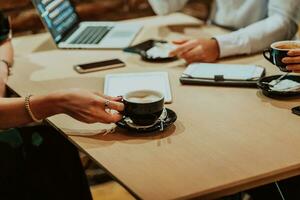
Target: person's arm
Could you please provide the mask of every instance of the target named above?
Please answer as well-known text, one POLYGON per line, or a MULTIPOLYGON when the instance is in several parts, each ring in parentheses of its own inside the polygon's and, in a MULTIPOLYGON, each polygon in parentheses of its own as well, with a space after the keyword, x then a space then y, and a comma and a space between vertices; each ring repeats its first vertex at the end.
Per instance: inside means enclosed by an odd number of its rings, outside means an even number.
POLYGON ((164 15, 181 10, 188 1, 189 0, 148 0, 149 3, 153 9, 156 14, 160 15, 164 15))
MULTIPOLYGON (((117 101, 121 99, 104 96, 100 94, 77 89, 75 90, 70 90, 57 92, 41 96, 32 96, 30 99, 30 106, 32 113, 36 119, 44 119, 51 116, 62 113, 66 114, 80 121, 88 123, 94 123, 98 122, 105 123, 110 123, 119 121, 122 117, 119 113, 112 113, 106 112, 106 108, 112 109, 117 111, 121 111, 124 109, 124 105, 117 101)), ((0 98, 0 129, 3 129, 21 126, 33 122, 33 120, 29 114, 25 107, 25 98, 0 98)))
POLYGON ((170 56, 177 56, 184 59, 188 62, 213 62, 220 58, 235 55, 255 53, 266 48, 275 41, 291 39, 295 34, 298 28, 295 19, 299 17, 298 8, 300 5, 297 0, 288 0, 284 1, 278 0, 269 0, 269 17, 232 33, 214 37, 214 39, 209 39, 201 38, 194 40, 175 42, 178 46, 174 51, 170 52, 170 56))
POLYGON ((223 35, 215 37, 218 42, 220 50, 220 57, 225 57, 234 55, 255 53, 261 51, 266 48, 272 43, 276 41, 284 40, 288 40, 294 37, 297 31, 298 27, 296 21, 297 16, 299 11, 299 4, 298 0, 289 0, 285 1, 275 0, 270 0, 268 7, 268 17, 260 21, 246 27, 228 34, 223 35))
POLYGON ((0 97, 3 97, 5 94, 5 85, 7 81, 8 75, 8 69, 9 71, 7 64, 12 65, 13 63, 13 48, 10 40, 8 40, 1 44, 0 45, 0 97))

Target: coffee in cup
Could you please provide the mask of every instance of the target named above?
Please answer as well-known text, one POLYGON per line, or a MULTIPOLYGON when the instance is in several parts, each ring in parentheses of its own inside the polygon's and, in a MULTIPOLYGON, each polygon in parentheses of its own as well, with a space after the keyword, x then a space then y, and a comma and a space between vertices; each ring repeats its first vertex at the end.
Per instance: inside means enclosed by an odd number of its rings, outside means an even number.
POLYGON ((143 126, 148 126, 154 124, 162 114, 164 107, 164 95, 161 93, 157 91, 151 90, 138 90, 136 91, 128 92, 123 96, 123 100, 125 108, 124 109, 124 113, 125 117, 129 117, 136 125, 143 126))
POLYGON ((288 71, 286 68, 286 64, 282 62, 282 60, 283 58, 288 56, 287 54, 289 50, 296 49, 300 49, 300 41, 294 41, 290 40, 292 41, 282 41, 276 42, 271 44, 270 48, 267 49, 263 51, 263 54, 265 58, 273 64, 277 66, 281 71, 288 72, 288 71))

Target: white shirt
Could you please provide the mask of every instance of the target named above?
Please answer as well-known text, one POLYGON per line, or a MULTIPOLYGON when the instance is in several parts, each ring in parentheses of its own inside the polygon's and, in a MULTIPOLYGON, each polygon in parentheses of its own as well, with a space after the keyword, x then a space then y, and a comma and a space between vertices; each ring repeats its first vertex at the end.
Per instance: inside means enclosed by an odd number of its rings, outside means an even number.
MULTIPOLYGON (((298 23, 300 20, 300 0, 215 0, 212 10, 211 19, 213 22, 219 25, 232 28, 237 30, 228 34, 215 36, 220 48, 220 57, 224 57, 241 54, 249 54, 261 51, 275 41, 292 39, 295 35, 298 29, 297 21, 298 23)), ((188 0, 148 0, 156 13, 162 15, 179 10, 186 4, 188 0)))

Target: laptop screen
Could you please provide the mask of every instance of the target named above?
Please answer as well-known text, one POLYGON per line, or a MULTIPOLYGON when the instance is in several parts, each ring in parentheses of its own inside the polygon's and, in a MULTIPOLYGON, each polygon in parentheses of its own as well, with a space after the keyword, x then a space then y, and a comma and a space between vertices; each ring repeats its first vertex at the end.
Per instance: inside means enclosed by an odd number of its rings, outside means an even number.
POLYGON ((59 42, 67 32, 68 31, 79 21, 78 17, 74 9, 69 0, 32 0, 33 3, 37 9, 42 19, 48 28, 53 37, 55 41, 55 42, 59 42))

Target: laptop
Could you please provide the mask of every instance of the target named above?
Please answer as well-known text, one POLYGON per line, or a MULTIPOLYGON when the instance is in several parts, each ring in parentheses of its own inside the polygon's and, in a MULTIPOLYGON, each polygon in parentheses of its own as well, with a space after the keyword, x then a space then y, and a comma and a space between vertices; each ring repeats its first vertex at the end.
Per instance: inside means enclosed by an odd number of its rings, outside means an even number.
POLYGON ((142 27, 141 25, 128 24, 124 24, 112 22, 98 22, 80 21, 74 7, 69 0, 32 0, 32 1, 40 16, 43 22, 51 34, 53 39, 59 48, 69 48, 67 49, 78 48, 90 49, 99 48, 114 48, 118 49, 128 47, 132 42, 142 27))

